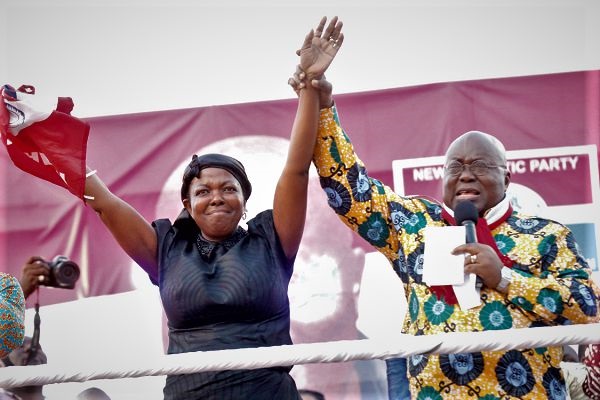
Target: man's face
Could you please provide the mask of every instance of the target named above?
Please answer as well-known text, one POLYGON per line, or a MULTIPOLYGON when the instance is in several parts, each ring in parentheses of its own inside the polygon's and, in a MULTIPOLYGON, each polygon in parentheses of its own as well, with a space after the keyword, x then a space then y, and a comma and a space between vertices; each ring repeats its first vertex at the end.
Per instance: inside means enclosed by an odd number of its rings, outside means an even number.
POLYGON ((453 143, 447 152, 444 177, 443 195, 444 203, 449 207, 454 210, 458 202, 467 200, 473 202, 481 216, 484 212, 497 204, 503 199, 510 180, 510 174, 505 167, 504 155, 500 151, 487 137, 480 134, 471 132, 464 135, 453 143), (450 165, 460 166, 466 164, 459 173, 453 174, 446 168, 450 165), (477 174, 472 171, 470 167, 474 162, 478 164, 483 163, 490 168, 476 168, 477 174))

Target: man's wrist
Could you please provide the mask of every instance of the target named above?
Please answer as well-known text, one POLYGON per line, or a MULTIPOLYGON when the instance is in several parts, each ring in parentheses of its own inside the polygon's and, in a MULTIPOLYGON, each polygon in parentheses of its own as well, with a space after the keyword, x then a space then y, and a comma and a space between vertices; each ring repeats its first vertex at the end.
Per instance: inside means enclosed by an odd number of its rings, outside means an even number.
POLYGON ((321 102, 320 107, 320 109, 328 109, 333 107, 334 103, 333 99, 332 99, 328 102, 321 102))
POLYGON ((512 281, 512 271, 509 267, 503 266, 501 270, 501 279, 495 289, 499 291, 499 292, 506 293, 508 292, 508 288, 512 281))

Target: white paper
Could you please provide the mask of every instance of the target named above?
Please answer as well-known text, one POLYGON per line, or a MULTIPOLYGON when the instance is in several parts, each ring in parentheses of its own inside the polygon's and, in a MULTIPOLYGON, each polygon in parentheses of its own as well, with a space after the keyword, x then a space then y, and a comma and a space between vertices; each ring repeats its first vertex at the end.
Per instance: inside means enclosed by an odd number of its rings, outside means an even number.
POLYGON ((452 255, 451 252, 456 247, 465 243, 465 226, 447 226, 445 227, 425 227, 424 232, 425 246, 423 272, 423 281, 429 285, 458 285, 463 284, 465 280, 464 267, 464 255, 452 255))
POLYGON ((479 306, 481 303, 480 293, 480 289, 476 287, 476 280, 477 276, 472 273, 464 275, 465 282, 461 285, 453 285, 453 289, 458 302, 461 309, 465 310, 479 306))

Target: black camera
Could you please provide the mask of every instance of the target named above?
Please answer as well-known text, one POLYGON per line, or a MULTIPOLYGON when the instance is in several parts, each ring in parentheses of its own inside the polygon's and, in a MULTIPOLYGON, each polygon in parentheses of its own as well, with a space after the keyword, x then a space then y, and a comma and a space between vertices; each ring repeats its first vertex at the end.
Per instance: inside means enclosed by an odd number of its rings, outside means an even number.
POLYGON ((80 275, 80 270, 78 265, 67 257, 58 254, 53 260, 48 263, 50 270, 48 278, 41 283, 42 285, 59 288, 69 289, 73 289, 80 275))

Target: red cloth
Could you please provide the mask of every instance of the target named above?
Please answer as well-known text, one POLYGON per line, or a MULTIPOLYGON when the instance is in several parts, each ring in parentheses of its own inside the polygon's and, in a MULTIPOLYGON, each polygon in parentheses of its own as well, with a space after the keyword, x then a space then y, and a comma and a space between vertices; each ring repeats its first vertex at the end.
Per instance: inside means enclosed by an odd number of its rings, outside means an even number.
POLYGON ((0 132, 3 142, 14 165, 28 173, 65 188, 78 197, 83 199, 86 168, 86 151, 89 128, 89 124, 69 115, 73 107, 73 101, 69 98, 59 98, 56 109, 50 112, 48 116, 28 115, 28 111, 21 107, 17 97, 21 93, 33 94, 35 90, 29 86, 23 86, 16 91, 6 84, 2 89, 2 101, 0 101, 0 132), (19 124, 32 121, 31 125, 25 127, 20 130, 14 128, 19 124))
MULTIPOLYGON (((496 221, 488 226, 487 221, 483 218, 478 218, 476 226, 476 233, 478 243, 489 245, 496 253, 501 260, 504 266, 511 268, 514 262, 508 257, 500 252, 492 235, 491 231, 509 218, 513 211, 512 206, 509 206, 508 209, 504 215, 496 221)), ((431 286, 430 289, 440 300, 443 297, 448 304, 459 304, 451 285, 442 285, 440 286, 431 286)), ((443 208, 442 213, 443 218, 449 225, 456 225, 455 219, 443 208)))
POLYGON ((587 369, 587 373, 586 378, 583 384, 583 389, 585 394, 592 399, 600 399, 600 344, 592 344, 587 346, 583 360, 583 362, 587 369))

